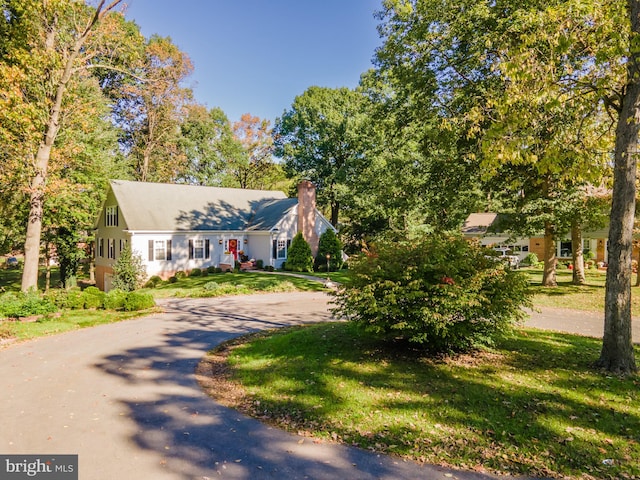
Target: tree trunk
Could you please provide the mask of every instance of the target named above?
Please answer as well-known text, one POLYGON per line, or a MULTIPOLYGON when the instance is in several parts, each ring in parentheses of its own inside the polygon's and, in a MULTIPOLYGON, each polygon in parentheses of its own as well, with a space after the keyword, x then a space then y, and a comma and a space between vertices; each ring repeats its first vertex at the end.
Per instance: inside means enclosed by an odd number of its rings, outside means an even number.
POLYGON ((635 285, 636 287, 640 287, 640 247, 638 257, 636 268, 636 281, 635 285))
POLYGON ((544 243, 544 267, 542 283, 543 286, 552 287, 557 286, 556 275, 556 265, 557 261, 556 254, 555 235, 553 227, 550 223, 545 223, 544 243))
MULTIPOLYGON (((21 284, 22 292, 37 288, 38 273, 45 191, 48 166, 52 148, 60 128, 60 118, 63 99, 68 84, 74 72, 74 63, 93 27, 104 14, 115 7, 121 0, 113 0, 111 4, 103 10, 105 0, 101 0, 96 8, 96 12, 89 21, 85 29, 77 38, 65 59, 64 69, 57 85, 46 127, 44 138, 38 149, 35 160, 35 172, 31 181, 30 206, 24 250, 24 267, 21 284)), ((54 32, 49 31, 46 43, 46 48, 51 49, 56 48, 53 41, 55 37, 54 32)), ((50 77, 55 78, 56 74, 50 77)))
POLYGON ((586 283, 585 276, 585 269, 583 251, 583 247, 582 228, 578 225, 577 221, 573 221, 571 228, 572 253, 573 269, 572 284, 583 285, 586 283))
MULTIPOLYGON (((635 206, 638 135, 640 130, 640 78, 637 72, 640 67, 640 53, 632 41, 631 50, 627 64, 627 83, 616 128, 616 136, 614 162, 614 177, 608 247, 608 264, 606 281, 604 333, 601 354, 596 366, 618 374, 628 375, 637 371, 631 333, 631 280, 632 240, 635 206)), ((632 36, 640 35, 640 0, 628 0, 632 36)))

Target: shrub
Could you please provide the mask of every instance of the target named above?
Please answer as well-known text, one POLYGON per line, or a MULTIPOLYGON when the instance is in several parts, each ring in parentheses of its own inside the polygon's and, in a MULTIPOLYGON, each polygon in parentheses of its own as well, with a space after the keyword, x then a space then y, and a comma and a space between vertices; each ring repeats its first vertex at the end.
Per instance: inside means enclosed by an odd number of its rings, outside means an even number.
POLYGON ((45 296, 34 290, 28 292, 10 293, 3 294, 0 298, 0 316, 11 318, 19 318, 37 315, 43 315, 57 311, 56 306, 49 297, 45 296))
POLYGON ((125 302, 127 297, 127 292, 117 289, 113 289, 108 292, 105 296, 104 303, 104 308, 111 310, 123 310, 125 306, 125 302))
POLYGON ((264 270, 268 272, 273 272, 275 270, 273 266, 271 265, 266 265, 268 266, 264 266, 264 270))
POLYGON ((200 268, 195 268, 190 271, 188 276, 191 277, 193 277, 200 276, 202 272, 200 268))
POLYGON ((126 296, 124 304, 124 310, 129 311, 136 311, 151 308, 155 305, 155 302, 152 295, 150 293, 138 292, 129 292, 126 296))
POLYGON ((83 303, 83 308, 87 309, 98 308, 102 308, 104 305, 105 296, 106 294, 98 289, 97 287, 91 286, 85 289, 82 293, 83 303))
POLYGON ((525 257, 522 262, 525 265, 536 266, 539 262, 538 256, 534 253, 530 253, 525 256, 525 257))
POLYGON ((391 339, 403 339, 419 344, 426 350, 433 352, 459 352, 490 344, 498 336, 509 331, 513 323, 524 317, 522 306, 530 306, 527 276, 509 268, 489 255, 487 250, 470 244, 462 238, 432 235, 413 242, 381 242, 366 255, 362 255, 350 263, 351 281, 338 289, 335 312, 346 317, 367 330, 391 339))
POLYGON ((168 282, 171 284, 177 283, 178 281, 178 277, 174 275, 168 279, 168 282))
POLYGON ((79 287, 74 287, 67 290, 67 295, 66 308, 79 310, 84 308, 85 299, 81 290, 79 287))
POLYGON ((209 273, 208 269, 203 269, 202 268, 200 276, 205 277, 209 275, 209 273))
POLYGON ((207 291, 215 291, 219 289, 221 285, 216 282, 207 282, 204 286, 203 284, 203 289, 207 291))
POLYGON ((177 271, 174 276, 178 279, 183 279, 187 277, 187 274, 183 271, 177 271))
POLYGON ((140 256, 132 252, 131 248, 128 244, 121 252, 120 255, 113 265, 113 277, 112 288, 128 291, 132 291, 141 287, 144 283, 146 276, 146 269, 140 256))
POLYGON ((338 271, 342 266, 342 244, 332 229, 327 229, 319 238, 318 252, 315 259, 314 268, 317 272, 318 270, 327 271, 327 255, 329 255, 329 271, 338 271))
POLYGON ((162 283, 162 278, 159 276, 155 275, 151 277, 150 277, 144 285, 145 288, 154 288, 158 285, 162 283))
POLYGON ((215 266, 210 266, 208 267, 207 268, 207 272, 210 274, 218 273, 215 271, 217 270, 215 266))
POLYGON ((299 272, 313 272, 313 259, 310 247, 300 231, 292 240, 291 244, 288 250, 286 265, 287 270, 299 272))
POLYGON ((258 259, 256 262, 256 268, 259 269, 263 269, 264 267, 264 261, 262 259, 258 259))

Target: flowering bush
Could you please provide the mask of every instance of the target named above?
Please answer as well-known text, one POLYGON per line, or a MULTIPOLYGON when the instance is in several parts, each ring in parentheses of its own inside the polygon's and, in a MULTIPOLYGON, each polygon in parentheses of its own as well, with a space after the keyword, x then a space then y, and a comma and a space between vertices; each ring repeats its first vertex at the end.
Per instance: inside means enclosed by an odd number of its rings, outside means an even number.
POLYGON ((351 281, 338 289, 334 313, 345 316, 371 332, 395 339, 405 339, 421 345, 427 350, 434 352, 466 351, 490 343, 499 335, 509 331, 514 322, 524 317, 523 306, 530 306, 527 277, 497 261, 487 250, 471 244, 462 238, 433 235, 414 242, 381 242, 369 252, 363 254, 350 265, 351 281))

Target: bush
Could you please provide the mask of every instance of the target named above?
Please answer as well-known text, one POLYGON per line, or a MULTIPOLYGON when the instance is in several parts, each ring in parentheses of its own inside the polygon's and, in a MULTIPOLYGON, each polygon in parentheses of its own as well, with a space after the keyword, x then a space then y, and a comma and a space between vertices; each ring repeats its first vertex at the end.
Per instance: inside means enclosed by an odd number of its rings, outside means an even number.
POLYGON ((175 275, 168 279, 168 282, 171 284, 177 283, 178 281, 178 277, 175 275))
POLYGON ((125 307, 125 302, 128 294, 124 290, 114 289, 108 292, 105 296, 104 303, 104 308, 111 310, 123 310, 125 307))
POLYGON ((215 271, 217 270, 215 266, 210 266, 208 267, 207 268, 207 272, 210 274, 218 273, 215 271))
POLYGON ((256 268, 259 269, 263 269, 264 267, 264 261, 262 259, 258 259, 256 262, 256 268))
POLYGON ((162 283, 162 278, 159 276, 155 275, 151 277, 150 277, 144 285, 145 288, 154 288, 158 285, 162 283))
POLYGON ((319 241, 318 252, 315 259, 314 268, 317 271, 327 271, 327 255, 329 255, 329 271, 338 271, 342 266, 342 245, 332 228, 328 229, 320 236, 319 241))
POLYGON ((539 262, 538 256, 534 253, 528 253, 530 254, 526 255, 522 262, 523 265, 537 266, 539 262))
POLYGON ((272 265, 268 265, 264 267, 264 270, 268 272, 273 272, 275 270, 273 266, 272 265))
POLYGON ((313 258, 311 252, 311 248, 300 232, 292 239, 291 245, 288 250, 286 265, 287 270, 299 272, 313 272, 313 258))
POLYGON ((79 310, 84 309, 85 299, 81 290, 79 287, 74 287, 67 290, 67 295, 66 308, 71 309, 79 310))
POLYGON ((509 331, 515 321, 524 317, 522 306, 530 306, 527 277, 520 272, 508 268, 501 262, 496 262, 487 249, 471 245, 462 238, 433 235, 413 242, 381 242, 366 255, 362 255, 350 263, 351 282, 338 288, 335 313, 344 316, 367 330, 391 339, 403 339, 419 344, 426 350, 437 353, 466 351, 484 345, 491 344, 496 337, 509 331))
POLYGON ((207 291, 215 291, 219 289, 221 285, 216 282, 207 282, 204 286, 203 284, 203 289, 207 291))
POLYGON ((189 273, 189 277, 193 277, 200 276, 202 272, 200 268, 193 268, 189 273))
POLYGON ((208 269, 203 269, 202 268, 200 276, 205 277, 209 275, 208 269))
POLYGON ((85 289, 82 293, 83 303, 83 308, 87 309, 98 308, 103 308, 106 294, 98 289, 97 287, 91 286, 85 289))
POLYGON ((113 277, 112 288, 128 291, 133 291, 143 286, 146 276, 146 268, 143 263, 140 255, 134 254, 128 244, 121 252, 120 255, 113 265, 113 277))
POLYGON ((7 293, 0 296, 0 316, 11 318, 19 318, 37 315, 43 315, 57 311, 56 306, 49 297, 42 295, 34 289, 33 291, 16 293, 7 293))
POLYGON ((175 279, 183 279, 187 277, 187 274, 183 271, 177 271, 174 276, 177 278, 175 279))
POLYGON ((126 297, 124 304, 124 311, 135 311, 147 309, 155 306, 155 302, 152 295, 150 293, 136 292, 129 292, 126 297))

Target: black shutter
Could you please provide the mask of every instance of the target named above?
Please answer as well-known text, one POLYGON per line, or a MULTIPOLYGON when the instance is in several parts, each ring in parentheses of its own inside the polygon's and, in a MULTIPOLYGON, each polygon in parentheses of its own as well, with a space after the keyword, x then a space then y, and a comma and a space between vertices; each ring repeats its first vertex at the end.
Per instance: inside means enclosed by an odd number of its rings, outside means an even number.
POLYGON ((148 257, 149 261, 153 261, 154 259, 154 240, 149 240, 148 243, 148 257))
POLYGON ((274 239, 273 241, 272 250, 272 256, 275 260, 277 257, 277 240, 274 239))
POLYGON ((189 240, 189 259, 193 259, 194 257, 194 251, 193 240, 189 240))
POLYGON ((171 260, 172 258, 172 240, 167 240, 166 243, 166 258, 167 260, 171 260))
POLYGON ((116 212, 115 226, 119 226, 119 206, 115 206, 116 212))
POLYGON ((210 241, 211 240, 207 239, 205 241, 205 258, 208 259, 210 258, 210 241))

